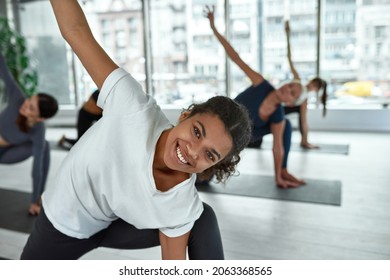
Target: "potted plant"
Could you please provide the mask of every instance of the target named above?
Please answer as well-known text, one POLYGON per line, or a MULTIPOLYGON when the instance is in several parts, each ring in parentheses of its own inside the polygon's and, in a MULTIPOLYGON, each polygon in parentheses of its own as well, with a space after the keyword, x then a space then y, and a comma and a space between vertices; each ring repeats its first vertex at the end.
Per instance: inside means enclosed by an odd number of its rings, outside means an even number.
MULTIPOLYGON (((31 66, 30 60, 27 52, 26 45, 26 39, 20 34, 15 30, 11 28, 7 19, 8 18, 0 17, 0 50, 3 55, 4 56, 9 69, 12 74, 22 90, 26 95, 28 97, 36 93, 37 88, 38 84, 38 77, 37 73, 31 66)), ((0 93, 2 92, 0 88, 0 93)))

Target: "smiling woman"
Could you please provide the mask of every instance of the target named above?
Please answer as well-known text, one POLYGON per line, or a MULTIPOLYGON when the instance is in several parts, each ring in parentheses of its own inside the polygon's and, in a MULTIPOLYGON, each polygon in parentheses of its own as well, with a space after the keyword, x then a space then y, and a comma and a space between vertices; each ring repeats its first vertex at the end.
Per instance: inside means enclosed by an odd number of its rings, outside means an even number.
POLYGON ((21 259, 76 259, 98 246, 126 249, 137 249, 161 245, 162 259, 185 259, 187 246, 190 259, 223 259, 223 252, 221 240, 215 215, 210 207, 202 203, 195 187, 196 173, 216 169, 221 179, 232 174, 239 159, 239 154, 249 141, 251 133, 250 121, 245 108, 229 98, 220 96, 214 97, 204 103, 192 106, 182 114, 177 125, 173 127, 152 96, 146 94, 139 83, 127 71, 118 67, 94 39, 83 12, 76 0, 52 0, 51 3, 61 32, 100 90, 97 104, 103 111, 103 115, 78 141, 72 148, 62 164, 57 175, 56 185, 43 193, 43 209, 22 253, 21 259))

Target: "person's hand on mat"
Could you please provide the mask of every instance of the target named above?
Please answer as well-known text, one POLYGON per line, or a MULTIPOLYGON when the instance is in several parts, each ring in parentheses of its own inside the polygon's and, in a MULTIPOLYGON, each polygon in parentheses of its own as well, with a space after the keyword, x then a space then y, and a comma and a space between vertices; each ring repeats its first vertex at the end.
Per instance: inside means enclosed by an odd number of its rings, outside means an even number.
POLYGON ((39 214, 41 210, 41 206, 39 204, 35 203, 31 203, 29 208, 28 213, 31 216, 35 216, 39 215, 39 214))
POLYGON ((312 144, 308 142, 301 142, 301 147, 305 149, 318 149, 321 148, 317 145, 312 144))

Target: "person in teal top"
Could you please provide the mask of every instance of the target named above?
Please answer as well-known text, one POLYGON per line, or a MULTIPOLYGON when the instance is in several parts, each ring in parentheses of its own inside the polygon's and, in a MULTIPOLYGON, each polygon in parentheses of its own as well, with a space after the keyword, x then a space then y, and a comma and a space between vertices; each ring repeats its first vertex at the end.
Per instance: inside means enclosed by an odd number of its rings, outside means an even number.
POLYGON ((7 106, 0 113, 0 164, 11 164, 21 162, 32 156, 34 159, 32 169, 33 189, 31 198, 31 202, 28 213, 31 215, 38 215, 41 209, 40 202, 40 197, 43 192, 47 176, 49 170, 50 156, 49 144, 45 139, 45 128, 44 121, 54 115, 58 109, 57 101, 50 95, 43 93, 39 93, 27 99, 10 73, 4 58, 0 51, 0 79, 5 83, 5 93, 8 99, 7 106))
POLYGON ((251 81, 252 85, 236 97, 234 100, 244 105, 248 109, 252 122, 253 127, 252 134, 252 143, 262 139, 265 134, 273 134, 273 153, 274 159, 275 179, 277 186, 285 188, 297 187, 306 183, 302 179, 297 178, 288 172, 287 167, 287 162, 291 141, 292 130, 290 122, 285 118, 283 104, 294 104, 301 94, 303 89, 301 84, 294 81, 287 83, 276 89, 259 73, 250 68, 240 57, 230 44, 218 31, 215 26, 214 19, 214 9, 207 6, 205 8, 205 16, 209 19, 211 28, 214 34, 224 48, 230 59, 240 67, 251 81))

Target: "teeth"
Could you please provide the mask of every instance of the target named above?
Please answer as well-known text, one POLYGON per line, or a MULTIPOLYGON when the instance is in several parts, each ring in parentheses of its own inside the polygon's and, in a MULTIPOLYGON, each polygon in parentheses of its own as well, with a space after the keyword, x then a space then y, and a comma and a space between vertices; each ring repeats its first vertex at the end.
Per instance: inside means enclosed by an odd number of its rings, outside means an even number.
POLYGON ((179 159, 182 163, 186 164, 188 163, 184 158, 182 155, 181 151, 179 147, 177 147, 176 152, 177 150, 177 155, 179 159))

